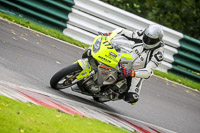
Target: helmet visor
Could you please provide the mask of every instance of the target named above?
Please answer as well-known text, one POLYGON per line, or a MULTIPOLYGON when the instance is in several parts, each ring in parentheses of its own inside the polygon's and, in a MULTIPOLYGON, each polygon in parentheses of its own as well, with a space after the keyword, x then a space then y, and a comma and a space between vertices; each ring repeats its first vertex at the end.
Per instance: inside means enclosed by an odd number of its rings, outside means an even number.
POLYGON ((152 45, 157 43, 161 40, 159 38, 155 39, 149 37, 144 34, 143 37, 143 42, 148 45, 152 45))

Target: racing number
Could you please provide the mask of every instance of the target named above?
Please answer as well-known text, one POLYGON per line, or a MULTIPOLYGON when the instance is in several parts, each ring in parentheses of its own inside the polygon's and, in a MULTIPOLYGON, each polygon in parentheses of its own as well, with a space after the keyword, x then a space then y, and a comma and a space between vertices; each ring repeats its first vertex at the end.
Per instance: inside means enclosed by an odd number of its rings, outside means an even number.
POLYGON ((107 41, 103 43, 106 47, 107 46, 108 49, 113 49, 112 45, 110 45, 112 44, 107 41))

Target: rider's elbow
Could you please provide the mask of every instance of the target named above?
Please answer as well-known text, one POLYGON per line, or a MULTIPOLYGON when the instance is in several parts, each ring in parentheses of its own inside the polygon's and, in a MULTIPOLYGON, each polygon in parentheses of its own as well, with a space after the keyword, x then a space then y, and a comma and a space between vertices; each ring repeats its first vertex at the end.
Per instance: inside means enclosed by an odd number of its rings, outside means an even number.
POLYGON ((145 78, 146 79, 150 78, 153 74, 153 71, 151 70, 147 70, 147 74, 145 78))
POLYGON ((135 71, 135 74, 137 78, 142 78, 147 79, 151 77, 153 73, 151 69, 145 69, 147 68, 143 69, 142 69, 135 71))

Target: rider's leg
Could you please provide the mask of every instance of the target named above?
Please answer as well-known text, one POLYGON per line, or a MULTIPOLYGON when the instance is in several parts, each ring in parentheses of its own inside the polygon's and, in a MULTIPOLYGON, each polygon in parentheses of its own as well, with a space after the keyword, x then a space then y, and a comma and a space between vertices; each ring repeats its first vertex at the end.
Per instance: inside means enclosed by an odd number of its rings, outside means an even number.
POLYGON ((143 79, 139 78, 133 78, 131 83, 130 80, 132 79, 128 78, 127 77, 127 82, 129 89, 127 93, 125 93, 125 96, 123 98, 125 101, 129 103, 134 104, 139 100, 139 95, 141 90, 143 79))

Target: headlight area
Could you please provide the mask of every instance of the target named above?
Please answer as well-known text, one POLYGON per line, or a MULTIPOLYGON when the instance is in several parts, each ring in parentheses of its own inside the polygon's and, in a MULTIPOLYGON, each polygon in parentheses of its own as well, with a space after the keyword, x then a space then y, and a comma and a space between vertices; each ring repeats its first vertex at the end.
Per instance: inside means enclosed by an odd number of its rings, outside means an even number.
POLYGON ((97 39, 93 46, 93 51, 94 53, 98 52, 101 46, 101 38, 97 39))

